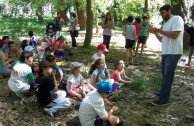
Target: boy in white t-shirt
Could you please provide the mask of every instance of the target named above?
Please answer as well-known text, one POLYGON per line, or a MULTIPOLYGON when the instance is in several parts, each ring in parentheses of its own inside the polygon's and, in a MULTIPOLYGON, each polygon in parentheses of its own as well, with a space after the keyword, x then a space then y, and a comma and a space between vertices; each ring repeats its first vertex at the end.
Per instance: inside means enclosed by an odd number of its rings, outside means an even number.
POLYGON ((33 75, 31 67, 28 65, 32 64, 33 58, 33 54, 30 52, 23 51, 18 62, 14 65, 11 74, 11 76, 8 81, 8 85, 10 89, 11 90, 20 98, 22 98, 22 96, 21 94, 26 92, 28 91, 36 88, 36 85, 34 83, 34 75, 33 75))
POLYGON ((163 24, 163 29, 153 28, 150 29, 150 32, 155 34, 155 35, 157 38, 162 44, 162 74, 163 76, 161 90, 160 88, 159 100, 151 102, 153 103, 151 104, 157 105, 161 105, 166 104, 169 102, 172 84, 173 82, 175 71, 178 61, 183 53, 183 39, 184 27, 184 23, 183 19, 179 16, 175 16, 174 13, 174 11, 171 5, 167 4, 160 8, 160 14, 165 21, 166 21, 164 25, 163 24))
POLYGON ((79 98, 81 100, 82 100, 84 96, 88 93, 93 90, 95 90, 95 88, 90 84, 85 84, 83 76, 81 74, 82 69, 81 68, 82 64, 77 62, 72 62, 70 65, 70 71, 73 73, 68 77, 67 81, 67 85, 66 88, 68 93, 69 93, 70 96, 75 97, 75 96, 79 98))
POLYGON ((99 84, 96 91, 92 91, 92 92, 86 95, 86 96, 81 103, 79 110, 78 116, 81 124, 83 126, 100 126, 104 125, 109 126, 114 126, 119 124, 122 122, 120 122, 118 117, 112 115, 112 113, 118 110, 118 108, 117 106, 113 106, 111 110, 108 113, 105 109, 105 106, 104 99, 107 99, 110 94, 111 94, 112 90, 112 86, 110 82, 106 81, 103 81, 99 83, 99 84))

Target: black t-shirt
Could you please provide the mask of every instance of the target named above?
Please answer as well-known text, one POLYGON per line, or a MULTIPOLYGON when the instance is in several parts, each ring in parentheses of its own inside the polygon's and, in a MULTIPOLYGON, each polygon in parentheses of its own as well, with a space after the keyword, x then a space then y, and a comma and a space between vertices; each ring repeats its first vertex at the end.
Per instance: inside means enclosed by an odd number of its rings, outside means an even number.
POLYGON ((190 46, 194 46, 194 27, 191 27, 187 29, 186 32, 190 35, 190 39, 189 44, 190 46))
POLYGON ((35 82, 36 84, 40 84, 39 85, 36 91, 36 96, 40 105, 43 106, 45 106, 51 103, 53 99, 51 97, 50 91, 54 91, 53 90, 55 87, 53 79, 50 77, 41 75, 39 76, 38 76, 35 82))

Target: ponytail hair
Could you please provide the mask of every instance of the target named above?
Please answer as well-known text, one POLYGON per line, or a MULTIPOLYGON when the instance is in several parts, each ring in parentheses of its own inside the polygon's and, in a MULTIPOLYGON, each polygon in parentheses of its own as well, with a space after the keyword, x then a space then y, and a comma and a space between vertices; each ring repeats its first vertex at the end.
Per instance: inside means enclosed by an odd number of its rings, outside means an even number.
POLYGON ((102 59, 98 59, 94 62, 96 63, 93 63, 89 71, 89 73, 91 76, 93 72, 100 64, 102 59))

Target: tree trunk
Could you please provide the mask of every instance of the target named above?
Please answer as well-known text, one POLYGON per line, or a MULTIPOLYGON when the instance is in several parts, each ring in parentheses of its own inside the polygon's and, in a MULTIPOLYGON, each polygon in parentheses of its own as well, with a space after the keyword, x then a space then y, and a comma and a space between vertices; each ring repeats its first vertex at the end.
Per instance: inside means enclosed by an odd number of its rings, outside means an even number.
POLYGON ((95 21, 96 33, 99 33, 98 20, 98 14, 96 6, 94 11, 95 15, 94 13, 95 16, 94 17, 95 21))
POLYGON ((85 30, 86 28, 86 18, 84 14, 85 12, 83 5, 84 4, 80 1, 79 0, 75 0, 75 3, 77 11, 78 18, 80 29, 81 30, 85 30))
POLYGON ((148 0, 145 0, 143 12, 143 16, 147 16, 149 18, 148 3, 148 0))
POLYGON ((87 22, 86 33, 83 47, 88 48, 86 47, 90 47, 91 43, 92 36, 93 32, 93 13, 91 5, 91 3, 92 5, 91 0, 87 0, 87 22))

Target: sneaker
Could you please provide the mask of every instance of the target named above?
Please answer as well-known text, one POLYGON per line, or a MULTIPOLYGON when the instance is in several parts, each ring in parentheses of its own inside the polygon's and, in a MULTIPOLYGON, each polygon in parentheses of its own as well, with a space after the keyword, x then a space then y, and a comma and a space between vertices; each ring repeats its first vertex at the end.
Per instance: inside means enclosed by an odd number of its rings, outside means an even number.
POLYGON ((152 101, 151 104, 157 106, 166 105, 168 103, 163 103, 159 100, 155 101, 152 101))
POLYGON ((54 117, 53 113, 50 109, 46 108, 44 108, 44 111, 47 112, 48 115, 52 117, 54 117))
POLYGON ((191 64, 187 63, 186 65, 185 63, 185 66, 189 66, 190 68, 191 64))

